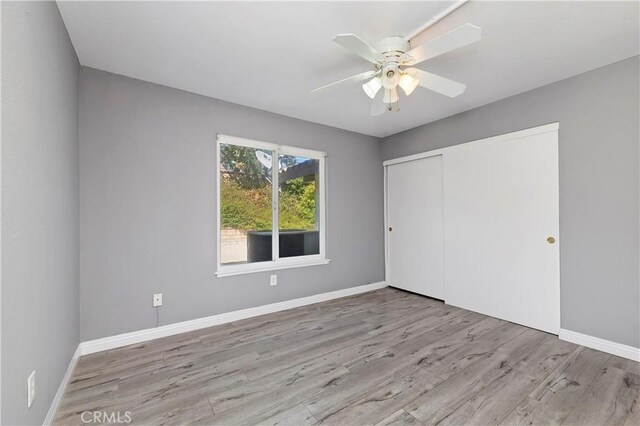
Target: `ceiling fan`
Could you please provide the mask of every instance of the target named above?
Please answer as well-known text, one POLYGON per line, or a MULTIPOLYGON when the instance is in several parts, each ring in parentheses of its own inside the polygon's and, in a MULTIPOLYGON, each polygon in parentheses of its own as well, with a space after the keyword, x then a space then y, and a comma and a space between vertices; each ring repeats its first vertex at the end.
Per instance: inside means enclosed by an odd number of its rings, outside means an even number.
POLYGON ((373 69, 329 84, 313 90, 311 93, 341 84, 369 80, 362 85, 363 90, 373 101, 371 115, 379 115, 388 110, 392 110, 392 104, 397 103, 399 98, 398 85, 408 97, 418 85, 450 97, 456 97, 465 91, 466 85, 411 66, 481 40, 481 28, 471 24, 467 23, 443 35, 411 49, 409 41, 400 36, 386 37, 376 44, 374 48, 354 34, 341 34, 334 37, 333 41, 373 64, 373 69))

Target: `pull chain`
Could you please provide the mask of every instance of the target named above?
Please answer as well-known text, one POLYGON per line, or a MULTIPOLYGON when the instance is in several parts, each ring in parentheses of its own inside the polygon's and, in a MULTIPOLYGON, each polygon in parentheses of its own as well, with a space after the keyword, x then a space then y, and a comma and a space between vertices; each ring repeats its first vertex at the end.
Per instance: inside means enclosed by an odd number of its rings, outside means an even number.
MULTIPOLYGON (((398 112, 400 111, 399 102, 399 97, 398 95, 396 102, 395 101, 395 107, 396 107, 395 111, 398 112)), ((390 103, 389 103, 387 107, 387 111, 391 112, 392 110, 393 112, 393 106, 394 104, 390 103)))

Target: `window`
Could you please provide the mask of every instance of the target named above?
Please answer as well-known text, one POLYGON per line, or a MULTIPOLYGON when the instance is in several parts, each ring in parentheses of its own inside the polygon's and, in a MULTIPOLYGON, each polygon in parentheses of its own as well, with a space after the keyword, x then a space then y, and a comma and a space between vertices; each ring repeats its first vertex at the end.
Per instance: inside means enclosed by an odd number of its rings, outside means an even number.
POLYGON ((328 263, 325 254, 325 153, 222 135, 218 135, 217 141, 218 163, 217 183, 218 205, 218 267, 216 275, 221 276, 328 263))

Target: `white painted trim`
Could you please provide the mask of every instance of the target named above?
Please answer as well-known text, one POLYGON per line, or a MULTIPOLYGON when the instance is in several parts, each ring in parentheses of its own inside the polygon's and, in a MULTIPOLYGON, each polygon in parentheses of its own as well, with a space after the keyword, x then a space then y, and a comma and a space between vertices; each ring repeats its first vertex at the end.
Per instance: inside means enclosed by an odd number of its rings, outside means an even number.
POLYGON ((327 188, 326 190, 328 179, 327 180, 326 155, 319 158, 319 174, 318 181, 320 184, 318 189, 318 200, 320 200, 319 212, 319 257, 328 261, 326 253, 326 236, 328 231, 326 215, 327 215, 327 188))
MULTIPOLYGON (((275 264, 279 259, 279 241, 280 237, 279 212, 279 192, 280 186, 279 182, 280 178, 279 173, 279 153, 275 147, 272 151, 272 164, 271 182, 272 206, 272 228, 271 233, 272 253, 271 264, 275 264)), ((235 268, 252 270, 250 262, 245 264, 233 265, 235 268)), ((225 266, 219 265, 216 275, 219 276, 225 270, 225 266)), ((220 239, 218 245, 218 250, 222 252, 221 241, 220 239)), ((247 238, 247 249, 248 247, 248 236, 247 238)), ((220 211, 221 207, 219 205, 218 210, 220 211)))
POLYGON ((469 147, 472 144, 491 142, 496 142, 521 138, 549 132, 556 131, 559 129, 559 122, 558 122, 548 124, 526 129, 477 140, 470 141, 463 143, 453 145, 442 148, 403 157, 387 160, 383 162, 383 166, 386 166, 399 163, 440 155, 453 150, 462 149, 469 147))
POLYGON ((378 282, 336 291, 260 306, 177 323, 167 325, 156 328, 136 331, 94 340, 83 342, 79 345, 81 355, 85 355, 151 340, 222 324, 243 319, 276 312, 339 298, 358 294, 380 289, 388 285, 384 282, 378 282))
POLYGON ((275 261, 269 261, 238 265, 223 266, 215 274, 218 278, 268 271, 296 268, 303 267, 323 265, 328 264, 331 260, 320 257, 320 255, 314 255, 310 256, 304 256, 288 258, 282 258, 275 261))
POLYGON ((216 266, 216 271, 220 271, 221 259, 221 218, 220 211, 221 207, 220 184, 220 163, 221 159, 220 148, 220 136, 218 134, 216 144, 216 157, 214 160, 216 164, 216 174, 215 178, 216 190, 216 242, 215 240, 217 257, 216 266))
POLYGON ((221 134, 217 134, 217 140, 219 143, 230 144, 247 147, 260 149, 273 150, 277 145, 266 142, 254 140, 221 134))
POLYGON ((634 347, 599 338, 592 336, 561 328, 559 334, 560 340, 566 341, 594 349, 598 350, 638 362, 640 362, 640 348, 634 347))
POLYGON ((60 404, 72 377, 74 373, 81 354, 81 348, 79 344, 73 355, 66 372, 53 399, 46 417, 42 425, 51 425, 54 421, 59 409, 60 404))
POLYGON ((217 133, 216 144, 216 231, 217 265, 215 276, 219 278, 224 277, 259 272, 327 264, 331 261, 326 258, 326 238, 327 228, 326 223, 327 195, 326 186, 327 181, 326 174, 326 152, 317 151, 242 138, 217 133), (228 265, 222 265, 221 260, 220 178, 220 143, 270 150, 272 154, 272 170, 278 170, 279 154, 300 156, 319 160, 318 197, 320 201, 319 212, 319 254, 286 258, 279 258, 279 212, 278 203, 279 173, 272 173, 272 199, 273 204, 272 225, 272 260, 263 262, 228 265))
POLYGON ((559 129, 559 122, 548 124, 482 139, 467 142, 449 146, 444 148, 432 150, 411 155, 383 161, 383 191, 384 213, 384 244, 385 266, 385 281, 390 285, 394 285, 389 281, 388 254, 388 197, 387 166, 436 156, 443 155, 444 162, 444 154, 454 149, 464 148, 476 143, 485 142, 496 142, 498 141, 524 137, 547 132, 555 131, 559 129))
MULTIPOLYGON (((559 122, 551 123, 482 139, 475 140, 446 147, 403 157, 387 160, 383 162, 383 172, 384 180, 383 184, 384 214, 384 232, 385 280, 388 286, 394 286, 389 277, 388 252, 388 183, 388 166, 421 159, 442 155, 443 161, 443 167, 445 167, 447 154, 460 149, 466 149, 480 143, 489 143, 513 140, 540 134, 554 132, 558 132, 559 128, 559 122)), ((561 301, 560 282, 557 289, 558 299, 561 301)), ((446 274, 445 277, 445 302, 448 303, 446 296, 446 274)), ((557 314, 560 319, 560 311, 557 314)), ((442 230, 446 233, 446 228, 442 230)), ((443 216, 445 214, 443 209, 443 216)), ((559 309, 561 310, 561 303, 559 309)))
POLYGON ((385 282, 390 286, 389 276, 388 253, 388 188, 387 190, 388 182, 388 169, 385 165, 383 168, 383 198, 384 208, 383 212, 384 220, 384 255, 385 277, 385 282))
POLYGON ((269 142, 255 140, 244 138, 221 134, 217 134, 217 139, 220 143, 224 143, 243 146, 253 148, 272 150, 277 150, 286 155, 292 155, 313 158, 319 158, 322 156, 328 156, 325 152, 321 151, 306 149, 269 142))

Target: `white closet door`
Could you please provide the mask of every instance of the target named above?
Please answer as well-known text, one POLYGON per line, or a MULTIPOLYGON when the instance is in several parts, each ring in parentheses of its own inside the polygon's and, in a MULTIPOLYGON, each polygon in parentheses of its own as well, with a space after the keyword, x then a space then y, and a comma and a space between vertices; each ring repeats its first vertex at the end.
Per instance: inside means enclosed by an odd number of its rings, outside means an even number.
POLYGON ((447 303, 556 334, 560 328, 559 263, 559 248, 557 240, 559 229, 558 130, 514 139, 469 143, 444 153, 445 269, 447 303))
POLYGON ((440 299, 444 299, 443 262, 443 208, 442 185, 442 155, 387 166, 387 261, 389 285, 440 299))

